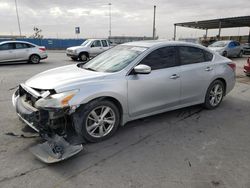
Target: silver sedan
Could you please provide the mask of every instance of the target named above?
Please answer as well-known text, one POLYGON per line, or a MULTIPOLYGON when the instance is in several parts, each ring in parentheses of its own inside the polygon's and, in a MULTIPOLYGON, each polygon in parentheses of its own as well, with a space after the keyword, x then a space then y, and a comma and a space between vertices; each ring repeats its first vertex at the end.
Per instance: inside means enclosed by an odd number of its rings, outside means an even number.
POLYGON ((230 60, 204 47, 194 44, 182 42, 152 41, 143 41, 141 42, 133 42, 120 45, 113 48, 92 59, 85 64, 71 65, 61 67, 46 71, 31 78, 24 83, 19 85, 19 89, 13 94, 13 103, 16 109, 18 115, 23 121, 34 129, 44 134, 51 135, 56 134, 67 139, 67 129, 73 127, 76 135, 90 142, 97 142, 105 139, 114 134, 120 124, 122 127, 126 122, 164 112, 197 104, 201 104, 208 109, 213 109, 219 106, 224 96, 230 92, 234 87, 235 83, 235 64, 230 60))
POLYGON ((28 42, 22 41, 3 41, 5 42, 0 42, 0 63, 4 63, 23 62, 27 62, 35 64, 37 64, 41 61, 39 60, 46 59, 48 56, 46 50, 47 49, 43 46, 38 46, 34 44, 28 42))

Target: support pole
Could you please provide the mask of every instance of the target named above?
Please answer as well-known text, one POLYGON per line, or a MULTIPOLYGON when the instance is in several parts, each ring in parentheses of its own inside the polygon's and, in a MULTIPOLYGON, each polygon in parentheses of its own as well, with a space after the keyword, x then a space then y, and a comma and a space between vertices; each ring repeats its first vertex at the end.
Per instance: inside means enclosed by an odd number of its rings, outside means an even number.
POLYGON ((20 22, 19 17, 17 5, 17 0, 15 0, 16 13, 17 17, 18 25, 20 37, 22 35, 21 30, 20 22))
POLYGON ((109 39, 111 36, 111 5, 113 4, 109 3, 108 6, 109 4, 109 39))
POLYGON ((249 28, 249 32, 248 39, 248 43, 250 43, 250 26, 249 28))
POLYGON ((154 9, 153 22, 153 41, 155 38, 155 30, 156 32, 155 23, 155 18, 156 10, 156 6, 154 4, 154 9))
POLYGON ((208 30, 209 29, 206 29, 205 38, 207 38, 208 30))
POLYGON ((219 30, 218 37, 220 40, 221 30, 221 20, 219 23, 219 30))
POLYGON ((176 24, 174 24, 174 42, 176 39, 176 24))

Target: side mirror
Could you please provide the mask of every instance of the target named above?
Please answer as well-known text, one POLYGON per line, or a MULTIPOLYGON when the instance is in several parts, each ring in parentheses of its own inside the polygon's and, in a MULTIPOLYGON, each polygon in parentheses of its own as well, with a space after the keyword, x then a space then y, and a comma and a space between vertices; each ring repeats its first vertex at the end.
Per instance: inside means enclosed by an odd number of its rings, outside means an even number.
POLYGON ((134 72, 137 74, 149 74, 151 71, 151 67, 143 64, 139 64, 141 65, 136 65, 138 66, 134 67, 134 72))

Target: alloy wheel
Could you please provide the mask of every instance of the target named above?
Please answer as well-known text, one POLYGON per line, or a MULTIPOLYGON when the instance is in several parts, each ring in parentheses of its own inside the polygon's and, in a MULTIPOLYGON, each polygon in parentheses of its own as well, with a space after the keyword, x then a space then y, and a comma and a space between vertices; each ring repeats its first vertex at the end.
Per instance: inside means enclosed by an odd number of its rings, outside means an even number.
POLYGON ((100 138, 105 136, 111 132, 116 122, 115 112, 110 107, 106 106, 98 106, 98 107, 92 110, 89 114, 86 121, 86 127, 87 133, 91 136, 96 138, 100 138))
POLYGON ((220 103, 223 97, 223 87, 219 84, 215 84, 210 91, 209 96, 209 101, 211 105, 215 107, 216 106, 220 103))

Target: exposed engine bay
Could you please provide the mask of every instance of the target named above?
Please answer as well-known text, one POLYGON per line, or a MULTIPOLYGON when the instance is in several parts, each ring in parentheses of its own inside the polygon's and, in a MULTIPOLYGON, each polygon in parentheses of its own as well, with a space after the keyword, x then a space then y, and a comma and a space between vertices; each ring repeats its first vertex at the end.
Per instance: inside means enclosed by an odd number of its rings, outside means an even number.
MULTIPOLYGON (((77 113, 72 113, 75 112, 77 107, 72 107, 66 106, 58 107, 54 105, 56 107, 47 107, 43 103, 44 98, 50 99, 51 96, 56 95, 56 92, 53 90, 40 90, 29 87, 21 83, 19 87, 13 96, 12 101, 17 113, 21 120, 33 129, 38 132, 41 138, 45 140, 44 144, 39 144, 31 148, 30 150, 37 158, 46 163, 52 163, 61 161, 73 156, 80 152, 83 148, 82 144, 86 141, 82 138, 80 126, 78 124, 77 113), (43 104, 46 107, 42 107, 43 104)), ((49 102, 53 103, 53 99, 49 102)))

